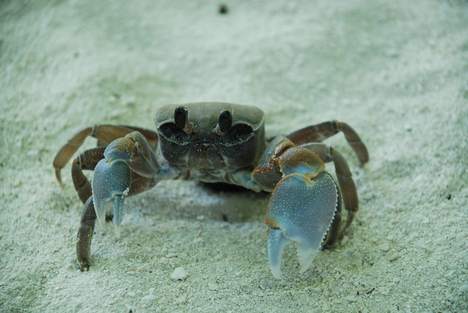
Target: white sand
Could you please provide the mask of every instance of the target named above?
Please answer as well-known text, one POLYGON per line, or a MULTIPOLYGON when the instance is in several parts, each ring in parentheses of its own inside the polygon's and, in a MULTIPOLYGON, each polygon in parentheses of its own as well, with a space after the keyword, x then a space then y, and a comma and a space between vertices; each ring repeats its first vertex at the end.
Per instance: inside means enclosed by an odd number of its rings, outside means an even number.
MULTIPOLYGON (((71 1, 3 1, 0 5, 0 113, 1 129, 0 312, 409 312, 468 312, 468 190, 467 186, 468 56, 468 4, 463 0, 427 1, 226 1, 230 13, 218 15, 218 1, 71 1), (165 104, 200 101, 222 101, 257 105, 267 113, 268 134, 288 132, 302 126, 332 119, 344 120, 356 128, 369 148, 372 160, 363 171, 358 170, 357 161, 341 134, 328 142, 349 158, 362 202, 358 218, 344 244, 333 251, 320 253, 307 273, 299 275, 295 247, 287 247, 283 264, 283 281, 273 279, 267 262, 264 214, 267 198, 251 194, 215 193, 195 183, 174 181, 163 183, 151 191, 127 200, 121 240, 115 240, 110 223, 104 231, 98 229, 91 249, 95 264, 88 273, 78 271, 75 260, 75 238, 82 206, 72 186, 69 165, 62 171, 66 185, 63 189, 56 183, 51 163, 56 152, 78 128, 99 123, 131 124, 151 128, 153 110, 165 104), (170 276, 180 266, 189 273, 184 281, 173 281, 170 276)), ((82 151, 96 144, 89 138, 82 151)))

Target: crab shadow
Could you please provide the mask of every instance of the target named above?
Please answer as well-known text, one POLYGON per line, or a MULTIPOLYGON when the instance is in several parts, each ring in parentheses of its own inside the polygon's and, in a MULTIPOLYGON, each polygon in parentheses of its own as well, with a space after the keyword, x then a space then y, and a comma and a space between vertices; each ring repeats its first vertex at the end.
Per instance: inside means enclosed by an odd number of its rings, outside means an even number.
POLYGON ((156 188, 141 195, 126 199, 126 211, 131 214, 141 214, 144 218, 152 219, 153 221, 162 220, 203 220, 222 221, 230 223, 259 222, 263 222, 265 218, 265 214, 270 194, 265 192, 258 193, 236 186, 225 184, 211 184, 189 181, 167 181, 159 184, 156 188))

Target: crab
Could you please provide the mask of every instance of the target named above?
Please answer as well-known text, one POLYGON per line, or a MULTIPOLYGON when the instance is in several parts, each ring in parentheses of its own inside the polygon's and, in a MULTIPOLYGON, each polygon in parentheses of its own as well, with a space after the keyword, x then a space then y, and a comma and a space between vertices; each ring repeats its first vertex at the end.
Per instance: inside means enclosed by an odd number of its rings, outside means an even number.
POLYGON ((62 185, 61 170, 78 150, 88 136, 96 138, 98 147, 85 151, 73 160, 71 169, 74 186, 84 206, 77 236, 76 253, 81 270, 88 270, 91 264, 91 243, 96 220, 103 226, 106 220, 113 220, 116 236, 120 237, 122 210, 125 198, 149 190, 164 180, 178 179, 237 185, 256 192, 265 191, 271 193, 266 214, 268 257, 272 274, 276 279, 281 279, 281 260, 284 247, 292 242, 296 242, 300 273, 306 272, 320 248, 331 248, 339 242, 350 227, 358 210, 358 199, 356 187, 346 160, 340 153, 321 141, 342 132, 358 158, 361 168, 369 159, 367 148, 353 129, 345 122, 331 121, 305 127, 285 135, 265 137, 265 113, 255 106, 224 103, 206 102, 164 106, 156 111, 154 118, 156 131, 133 126, 103 124, 81 129, 59 150, 53 162, 57 180, 62 185), (337 184, 325 168, 326 162, 334 162, 337 184), (94 170, 94 177, 91 184, 82 170, 94 170), (109 213, 105 208, 110 201, 113 205, 113 213, 109 213), (342 218, 342 205, 347 212, 346 219, 342 218))

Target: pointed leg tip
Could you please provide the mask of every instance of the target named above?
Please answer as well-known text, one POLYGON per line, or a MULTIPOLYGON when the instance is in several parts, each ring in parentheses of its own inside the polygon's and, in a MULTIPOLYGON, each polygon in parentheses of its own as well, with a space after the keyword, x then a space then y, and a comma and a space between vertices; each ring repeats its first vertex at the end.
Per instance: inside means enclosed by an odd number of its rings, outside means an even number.
POLYGON ((81 272, 85 272, 89 271, 90 265, 90 264, 86 262, 87 263, 82 263, 80 261, 78 265, 81 272))
POLYGON ((55 175, 57 180, 59 184, 63 189, 64 185, 64 184, 61 177, 61 169, 57 168, 55 168, 55 175))

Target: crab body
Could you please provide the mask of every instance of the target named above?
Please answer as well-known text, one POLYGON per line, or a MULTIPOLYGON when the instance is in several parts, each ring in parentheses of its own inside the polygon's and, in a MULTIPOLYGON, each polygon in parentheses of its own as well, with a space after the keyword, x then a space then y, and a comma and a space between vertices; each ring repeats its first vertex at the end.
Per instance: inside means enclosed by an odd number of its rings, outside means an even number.
POLYGON ((264 130, 264 113, 256 107, 222 103, 198 103, 182 106, 177 106, 177 110, 172 106, 166 106, 157 111, 154 118, 159 139, 158 160, 161 164, 167 163, 170 167, 181 172, 182 176, 205 182, 218 182, 235 183, 231 175, 241 170, 252 170, 257 165, 266 145, 264 130), (193 119, 195 116, 200 118, 193 119))
POLYGON ((124 199, 152 188, 162 180, 175 179, 191 179, 207 182, 221 182, 239 186, 258 192, 265 191, 272 193, 266 214, 266 223, 268 227, 268 252, 272 273, 277 278, 281 277, 280 264, 284 246, 296 241, 301 272, 309 268, 320 246, 331 247, 339 241, 350 226, 358 209, 357 193, 348 164, 336 150, 322 143, 323 140, 339 132, 343 132, 348 142, 354 150, 362 167, 368 160, 367 149, 355 131, 346 123, 334 121, 309 126, 286 135, 266 137, 264 128, 265 114, 258 107, 224 103, 192 103, 183 105, 171 105, 160 108, 153 116, 157 132, 133 126, 97 125, 80 130, 62 148, 56 156, 53 163, 58 181, 62 184, 60 172, 89 135, 98 139, 98 146, 79 155, 72 163, 72 176, 75 188, 84 205, 77 241, 77 256, 81 269, 88 269, 91 263, 90 248, 96 218, 102 225, 106 219, 106 204, 113 201, 113 219, 116 235, 120 237, 120 226, 124 199), (334 162, 338 185, 325 169, 325 162, 334 162), (95 170, 95 175, 91 184, 83 173, 83 170, 95 170), (346 222, 341 219, 342 205, 348 211, 346 222))

